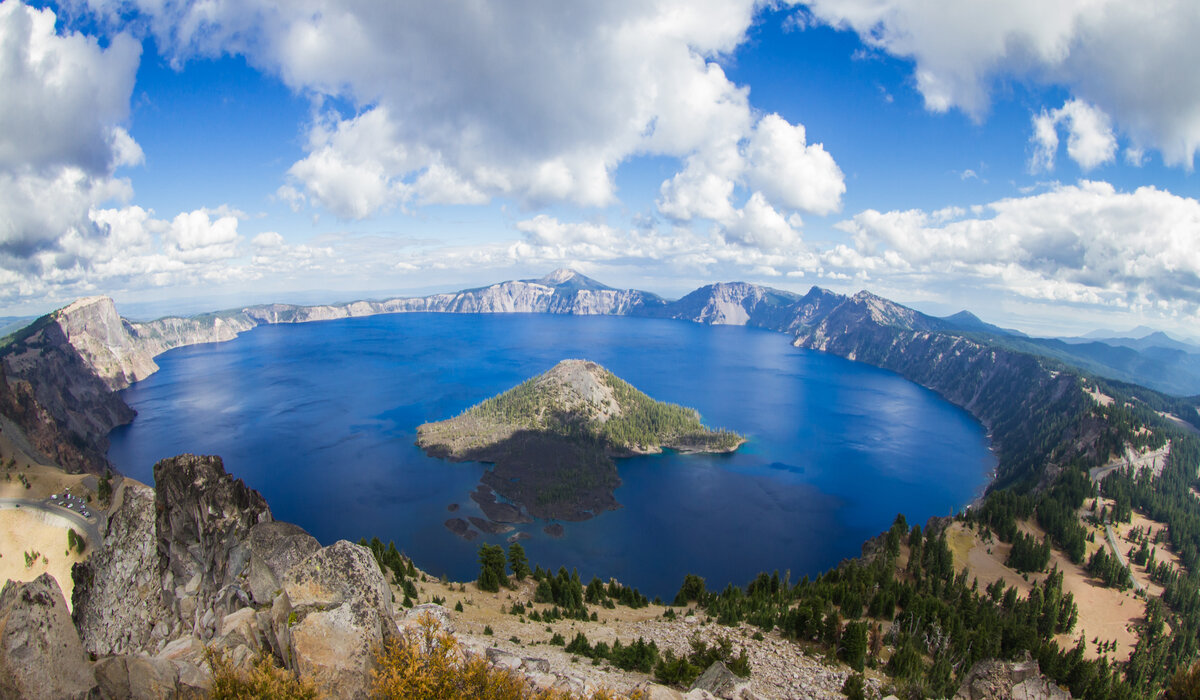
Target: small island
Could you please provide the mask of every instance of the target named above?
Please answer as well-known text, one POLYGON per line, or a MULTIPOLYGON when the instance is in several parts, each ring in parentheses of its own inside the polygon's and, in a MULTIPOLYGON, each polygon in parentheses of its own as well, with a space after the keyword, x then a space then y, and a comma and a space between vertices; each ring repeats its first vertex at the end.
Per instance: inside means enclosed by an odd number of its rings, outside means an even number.
POLYGON ((419 425, 417 444, 431 456, 456 461, 480 461, 495 465, 482 478, 480 488, 471 496, 495 523, 527 522, 528 516, 578 522, 620 507, 612 492, 621 484, 613 458, 659 453, 665 448, 685 452, 733 452, 745 441, 741 435, 727 430, 713 430, 703 425, 697 410, 654 400, 596 363, 583 360, 564 360, 548 371, 467 410, 453 419, 419 425), (495 501, 496 494, 508 502, 495 501))

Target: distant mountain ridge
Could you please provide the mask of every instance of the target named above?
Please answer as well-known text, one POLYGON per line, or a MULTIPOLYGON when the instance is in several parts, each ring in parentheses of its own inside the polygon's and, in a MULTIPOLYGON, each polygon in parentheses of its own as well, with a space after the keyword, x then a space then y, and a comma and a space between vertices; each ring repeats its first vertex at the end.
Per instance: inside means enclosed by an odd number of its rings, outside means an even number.
MULTIPOLYGON (((102 296, 84 299, 43 317, 0 344, 0 369, 7 377, 9 403, 26 405, 13 420, 22 430, 43 436, 37 443, 44 447, 55 441, 78 447, 79 454, 67 460, 73 468, 99 470, 109 466, 103 456, 109 430, 134 416, 114 392, 158 370, 153 358, 169 349, 187 345, 228 340, 259 325, 304 322, 403 312, 595 314, 677 319, 700 323, 753 326, 790 334, 797 346, 829 352, 889 369, 935 391, 969 411, 988 428, 998 453, 1017 454, 1050 414, 1080 412, 1087 401, 1072 367, 1126 381, 1131 374, 1158 368, 1161 385, 1169 380, 1155 360, 1126 347, 1118 350, 1130 354, 1123 365, 1109 357, 1090 358, 1078 346, 1020 336, 988 324, 966 312, 943 318, 931 316, 865 291, 848 296, 814 286, 804 295, 743 282, 708 284, 672 302, 647 291, 615 289, 567 268, 536 279, 507 281, 483 287, 426 296, 325 305, 266 304, 182 318, 173 316, 139 324, 120 318, 111 299, 102 296)), ((1027 465, 1011 467, 1014 473, 1029 471, 1027 465)))

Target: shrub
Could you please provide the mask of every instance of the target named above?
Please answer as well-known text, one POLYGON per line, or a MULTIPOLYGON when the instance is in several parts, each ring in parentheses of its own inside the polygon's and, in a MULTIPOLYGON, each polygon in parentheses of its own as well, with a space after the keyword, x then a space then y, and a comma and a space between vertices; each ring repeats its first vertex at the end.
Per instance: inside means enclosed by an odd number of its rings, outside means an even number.
POLYGON ((865 690, 864 677, 860 674, 853 674, 847 677, 841 690, 842 693, 846 695, 849 700, 865 700, 866 695, 865 690))
MULTIPOLYGON (((392 699, 456 700, 460 698, 486 698, 490 700, 565 700, 575 697, 552 689, 538 689, 518 673, 489 665, 482 657, 465 655, 454 636, 443 631, 436 619, 429 615, 421 615, 417 628, 403 632, 399 639, 390 641, 376 656, 378 668, 372 671, 372 695, 377 698, 392 699)), ((605 690, 601 690, 590 696, 591 700, 612 700, 617 697, 605 690)))
POLYGON ((293 673, 276 665, 270 655, 260 655, 248 672, 235 669, 225 653, 209 647, 205 649, 205 659, 212 671, 212 685, 210 697, 214 700, 249 700, 255 698, 270 698, 278 700, 310 700, 318 697, 318 691, 311 682, 300 679, 293 673))
POLYGON ((1183 700, 1200 697, 1200 661, 1189 667, 1181 666, 1173 676, 1163 694, 1163 700, 1183 700))

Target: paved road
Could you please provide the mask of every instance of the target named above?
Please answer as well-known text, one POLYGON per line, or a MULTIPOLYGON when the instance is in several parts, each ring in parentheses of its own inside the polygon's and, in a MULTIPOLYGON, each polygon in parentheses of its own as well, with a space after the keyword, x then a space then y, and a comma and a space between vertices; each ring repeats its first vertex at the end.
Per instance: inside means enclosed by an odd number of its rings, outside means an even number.
POLYGON ((1136 591, 1144 591, 1144 587, 1134 578, 1132 571, 1124 555, 1121 551, 1117 543, 1114 531, 1107 523, 1105 526, 1107 539, 1111 549, 1114 554, 1129 573, 1129 578, 1130 582, 1136 591))
MULTIPOLYGON (((1131 584, 1136 591, 1144 591, 1144 587, 1136 580, 1126 559, 1119 547, 1113 530, 1110 524, 1106 522, 1104 526, 1109 547, 1118 560, 1127 570, 1131 584)), ((1099 467, 1090 469, 1090 476, 1097 485, 1097 495, 1100 496, 1101 484, 1100 479, 1109 472, 1124 465, 1116 465, 1111 467, 1099 467)), ((1097 509, 1100 508, 1099 499, 1097 499, 1097 509)), ((1099 517, 1099 509, 1095 514, 1099 517)))
POLYGON ((89 547, 99 546, 101 539, 96 512, 89 507, 89 511, 93 515, 89 518, 85 518, 77 511, 65 508, 56 501, 49 498, 43 499, 0 498, 0 509, 17 507, 43 511, 64 517, 70 521, 76 523, 84 532, 89 547))

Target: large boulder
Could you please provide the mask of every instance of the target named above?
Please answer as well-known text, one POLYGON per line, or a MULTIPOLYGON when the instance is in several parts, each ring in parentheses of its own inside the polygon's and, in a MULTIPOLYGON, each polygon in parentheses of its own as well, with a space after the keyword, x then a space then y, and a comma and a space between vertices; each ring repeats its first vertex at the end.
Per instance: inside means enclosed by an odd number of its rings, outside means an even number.
POLYGON ((86 698, 96 689, 97 683, 91 666, 66 606, 66 601, 56 580, 46 572, 31 582, 8 581, 0 592, 0 697, 43 698, 86 698))
POLYGON ((206 698, 211 688, 211 679, 208 673, 191 664, 176 662, 162 658, 136 655, 119 655, 102 658, 94 665, 100 698, 143 700, 174 700, 178 698, 206 698))
POLYGON ((731 672, 722 661, 716 661, 696 679, 689 691, 705 691, 718 698, 733 699, 739 698, 743 695, 743 691, 748 690, 748 683, 731 672))
POLYGON ((300 527, 291 523, 275 521, 260 523, 251 528, 249 535, 250 561, 248 580, 249 591, 255 603, 262 605, 271 603, 282 587, 283 578, 291 568, 321 548, 320 543, 300 527))
POLYGON ((343 540, 317 551, 291 568, 283 579, 283 592, 272 608, 278 612, 288 609, 287 615, 272 613, 274 638, 286 648, 282 656, 290 667, 317 684, 325 694, 335 697, 365 698, 375 653, 383 643, 397 635, 390 589, 372 554, 365 548, 343 540))
POLYGON ((177 668, 169 661, 137 655, 120 655, 103 658, 96 663, 95 671, 98 682, 100 696, 106 698, 130 698, 134 700, 165 700, 179 697, 178 679, 179 675, 177 668))
POLYGON ((269 508, 260 494, 226 473, 220 457, 187 454, 159 461, 153 468, 156 487, 156 529, 163 602, 183 623, 186 630, 210 639, 219 620, 249 600, 245 590, 250 558, 249 532, 255 525, 273 520, 269 508))
POLYGON ((1010 662, 987 660, 977 662, 963 678, 954 700, 1008 700, 1015 697, 1024 700, 1070 700, 1071 695, 1055 685, 1052 681, 1041 674, 1038 663, 1027 655, 1024 660, 1010 662))
POLYGON ((87 651, 98 656, 137 653, 153 648, 163 641, 177 622, 168 612, 161 599, 161 583, 155 533, 155 496, 152 489, 125 479, 115 494, 107 521, 107 533, 86 561, 77 563, 73 570, 73 617, 87 651))

